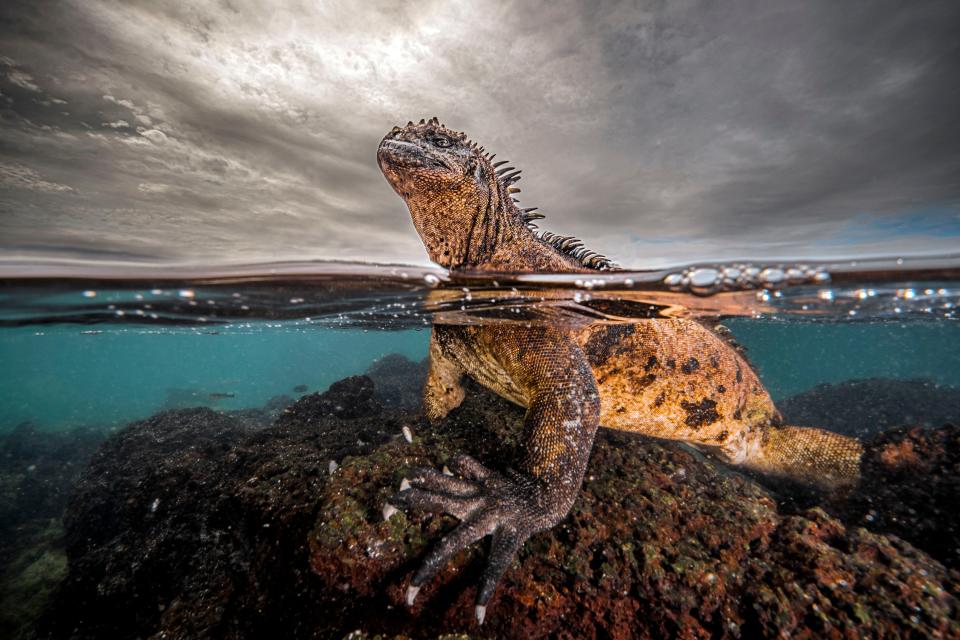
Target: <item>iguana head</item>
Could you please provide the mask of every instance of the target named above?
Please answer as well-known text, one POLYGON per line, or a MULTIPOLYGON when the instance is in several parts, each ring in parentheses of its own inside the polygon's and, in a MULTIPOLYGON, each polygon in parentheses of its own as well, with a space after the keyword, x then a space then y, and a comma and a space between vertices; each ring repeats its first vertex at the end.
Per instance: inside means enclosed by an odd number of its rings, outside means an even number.
POLYGON ((388 182, 407 204, 415 226, 423 241, 431 260, 447 268, 522 270, 527 269, 559 270, 604 269, 614 266, 605 257, 585 249, 577 238, 546 233, 536 234, 533 221, 543 217, 532 208, 519 209, 512 194, 521 191, 512 185, 520 179, 520 171, 508 166, 497 169, 506 161, 493 162, 494 156, 469 140, 465 134, 448 128, 433 118, 393 128, 380 143, 377 156, 378 163, 388 182))
POLYGON ((406 200, 421 193, 436 193, 445 194, 458 189, 466 183, 474 182, 465 186, 476 189, 488 186, 484 178, 485 169, 490 169, 489 164, 473 143, 469 141, 464 133, 448 129, 434 118, 429 121, 421 120, 419 124, 410 122, 404 127, 394 127, 382 140, 378 150, 378 163, 388 181, 397 193, 406 200))
POLYGON ((505 180, 497 174, 489 156, 463 133, 447 128, 434 118, 428 121, 410 122, 404 127, 394 127, 381 141, 378 151, 378 163, 388 182, 407 204, 416 227, 433 261, 450 268, 476 266, 489 259, 503 235, 515 227, 522 227, 522 215, 509 198, 511 179, 505 180))

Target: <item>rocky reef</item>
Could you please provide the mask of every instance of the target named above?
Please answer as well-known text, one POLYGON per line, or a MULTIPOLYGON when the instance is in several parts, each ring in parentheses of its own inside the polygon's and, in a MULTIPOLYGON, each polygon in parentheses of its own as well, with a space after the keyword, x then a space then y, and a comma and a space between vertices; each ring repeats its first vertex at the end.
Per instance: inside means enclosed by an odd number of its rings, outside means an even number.
POLYGON ((390 408, 400 408, 414 410, 420 406, 422 389, 427 376, 428 364, 428 358, 415 362, 401 354, 387 354, 373 362, 364 374, 374 382, 376 399, 384 406, 390 408))
POLYGON ((470 386, 465 403, 440 424, 430 428, 415 411, 385 407, 371 378, 359 376, 336 383, 326 393, 305 395, 264 429, 206 408, 170 411, 130 425, 103 444, 80 479, 65 515, 68 573, 36 632, 40 638, 222 638, 437 637, 447 633, 503 638, 558 637, 608 638, 709 637, 960 637, 960 574, 955 570, 956 536, 937 543, 937 531, 957 531, 957 467, 957 429, 903 430, 880 436, 867 447, 864 490, 840 505, 785 514, 772 493, 754 481, 676 445, 605 431, 598 436, 582 491, 569 517, 554 529, 532 537, 505 576, 481 628, 473 620, 473 598, 486 551, 484 543, 462 553, 422 591, 412 611, 402 604, 404 589, 422 554, 455 522, 451 517, 399 513, 385 522, 380 509, 411 467, 443 464, 457 453, 466 452, 495 467, 508 465, 517 445, 522 411, 476 386, 470 386), (908 515, 926 525, 909 525, 908 515))
POLYGON ((949 423, 960 423, 960 388, 947 385, 940 385, 928 379, 899 380, 882 378, 870 378, 831 384, 821 384, 777 403, 778 408, 788 424, 820 427, 862 439, 876 435, 886 430, 904 425, 934 427, 949 423))
POLYGON ((960 427, 948 425, 937 429, 926 429, 918 427, 893 429, 871 439, 862 464, 861 488, 839 507, 840 513, 849 522, 901 537, 931 554, 948 567, 960 570, 960 437, 960 427))
POLYGON ((29 423, 25 423, 0 436, 0 570, 0 638, 19 638, 28 636, 34 621, 40 614, 51 594, 66 574, 67 561, 63 543, 62 514, 73 488, 87 461, 106 436, 102 430, 85 428, 61 432, 42 431, 29 423))

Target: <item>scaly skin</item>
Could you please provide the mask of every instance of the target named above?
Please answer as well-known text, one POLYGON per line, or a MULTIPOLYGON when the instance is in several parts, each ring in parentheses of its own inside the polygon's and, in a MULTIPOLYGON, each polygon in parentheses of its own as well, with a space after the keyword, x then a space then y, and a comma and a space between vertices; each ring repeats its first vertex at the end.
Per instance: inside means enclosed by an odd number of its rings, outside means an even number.
MULTIPOLYGON (((434 327, 430 346, 430 369, 424 393, 424 409, 429 419, 438 421, 463 401, 464 392, 460 382, 464 373, 525 410, 523 453, 516 468, 498 473, 463 455, 453 463, 454 476, 428 469, 419 469, 390 501, 403 506, 453 514, 462 522, 427 555, 408 588, 409 605, 418 591, 455 553, 490 533, 494 541, 477 596, 477 615, 480 622, 498 581, 525 540, 534 533, 552 527, 566 516, 578 493, 598 425, 682 441, 712 453, 728 463, 830 489, 848 488, 857 482, 862 447, 858 441, 820 429, 780 426, 780 417, 755 372, 731 344, 698 322, 678 319, 650 319, 627 325, 591 325, 587 327, 495 325, 434 327)), ((538 237, 529 224, 529 211, 518 209, 511 195, 517 176, 508 171, 497 172, 490 155, 434 119, 393 129, 380 144, 377 161, 391 186, 404 199, 432 260, 452 270, 586 272, 612 267, 605 258, 577 248, 572 239, 538 237)))

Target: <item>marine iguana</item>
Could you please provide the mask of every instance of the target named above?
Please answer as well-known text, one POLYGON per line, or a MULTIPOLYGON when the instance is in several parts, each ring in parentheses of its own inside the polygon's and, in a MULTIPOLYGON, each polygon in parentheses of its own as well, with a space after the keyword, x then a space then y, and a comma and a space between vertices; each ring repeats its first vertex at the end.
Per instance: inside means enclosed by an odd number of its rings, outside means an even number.
MULTIPOLYGON (((424 391, 424 410, 429 420, 438 421, 464 400, 461 378, 465 374, 510 401, 526 408, 522 454, 516 467, 498 472, 463 454, 452 462, 453 472, 419 469, 405 480, 384 511, 388 518, 395 505, 455 515, 461 522, 428 553, 408 586, 407 603, 411 606, 421 586, 433 577, 455 553, 492 533, 492 546, 477 594, 477 618, 482 624, 487 604, 515 554, 532 534, 552 527, 567 515, 578 493, 598 425, 681 441, 711 452, 725 462, 827 488, 850 486, 857 481, 862 447, 857 440, 815 428, 784 426, 769 394, 742 355, 726 339, 697 321, 680 319, 649 319, 630 324, 595 324, 581 327, 500 325, 433 327, 430 346, 430 367, 424 391)), ((616 268, 608 258, 588 250, 574 238, 536 231, 534 221, 543 217, 532 209, 520 209, 513 196, 520 173, 457 132, 432 119, 393 128, 378 145, 378 164, 393 189, 403 198, 431 259, 449 270, 591 272, 616 268)))

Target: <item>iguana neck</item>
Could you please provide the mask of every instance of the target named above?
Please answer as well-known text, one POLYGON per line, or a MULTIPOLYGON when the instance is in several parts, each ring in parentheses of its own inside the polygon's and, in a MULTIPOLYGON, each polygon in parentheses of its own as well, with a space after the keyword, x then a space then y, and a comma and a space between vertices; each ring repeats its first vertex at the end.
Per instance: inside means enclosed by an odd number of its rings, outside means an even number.
POLYGON ((481 191, 467 180, 460 187, 443 193, 426 193, 405 198, 414 224, 423 241, 431 260, 450 270, 582 272, 593 271, 540 240, 521 218, 519 212, 495 184, 481 191))

